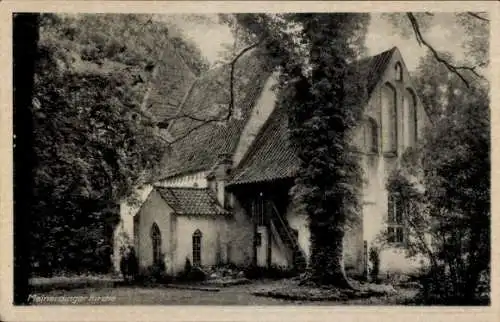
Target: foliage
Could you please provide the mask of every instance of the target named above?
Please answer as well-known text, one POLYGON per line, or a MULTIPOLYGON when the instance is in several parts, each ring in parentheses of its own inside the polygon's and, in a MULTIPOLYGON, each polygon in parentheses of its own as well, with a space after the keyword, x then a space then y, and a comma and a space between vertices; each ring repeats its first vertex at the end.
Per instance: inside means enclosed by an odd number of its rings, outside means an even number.
POLYGON ((138 270, 138 261, 136 256, 135 249, 131 246, 125 251, 124 251, 120 259, 120 269, 125 281, 134 280, 137 278, 138 270))
POLYGON ((34 162, 31 153, 33 143, 32 118, 30 107, 33 94, 33 84, 35 61, 35 54, 39 37, 39 20, 37 14, 23 13, 12 13, 13 24, 12 33, 13 39, 12 43, 13 71, 13 155, 14 159, 13 172, 14 183, 13 188, 14 199, 13 206, 13 266, 13 302, 16 306, 30 303, 29 297, 33 291, 29 281, 31 275, 29 254, 30 246, 26 241, 30 238, 32 230, 30 216, 30 207, 32 196, 33 179, 29 172, 32 171, 34 162))
POLYGON ((178 49, 178 52, 183 61, 188 65, 195 75, 199 76, 205 72, 209 70, 209 64, 207 60, 203 57, 198 47, 191 42, 187 42, 184 38, 180 37, 171 37, 170 40, 175 48, 178 49))
MULTIPOLYGON (((279 102, 288 108, 292 139, 298 148, 301 165, 293 192, 295 198, 302 201, 308 214, 311 237, 311 279, 321 284, 336 284, 340 286, 347 286, 342 260, 342 239, 346 227, 359 213, 360 168, 356 155, 351 153, 349 132, 357 125, 365 98, 360 96, 353 102, 347 102, 349 89, 345 88, 349 63, 359 57, 368 20, 365 15, 345 14, 291 14, 277 15, 255 14, 240 14, 236 15, 225 15, 221 18, 232 28, 242 44, 260 44, 265 58, 281 72, 279 102), (245 32, 238 32, 241 26, 245 32)), ((456 110, 469 94, 457 79, 477 87, 477 80, 471 76, 478 76, 475 67, 457 68, 450 55, 437 51, 427 45, 431 54, 424 59, 434 67, 438 61, 440 73, 423 71, 426 77, 419 78, 418 88, 424 93, 424 103, 433 119, 439 119, 443 110, 443 99, 447 110, 456 110), (442 92, 442 86, 452 83, 451 87, 442 92), (458 90, 452 86, 461 86, 458 90)), ((403 172, 395 173, 389 183, 403 195, 408 213, 425 213, 427 203, 422 201, 425 196, 419 187, 423 184, 414 179, 422 175, 418 164, 403 172)), ((407 36, 417 33, 417 42, 424 43, 421 33, 437 22, 433 13, 390 14, 396 27, 407 36)), ((434 218, 430 216, 416 216, 412 222, 413 228, 424 237, 434 218)), ((465 29, 465 35, 470 36, 464 43, 465 48, 486 48, 487 40, 474 44, 473 27, 465 29)), ((409 247, 414 253, 428 253, 426 237, 414 245, 422 247, 409 247)), ((418 153, 414 151, 407 151, 405 163, 410 162, 418 153)), ((482 66, 486 64, 488 58, 474 62, 482 66)), ((457 19, 469 19, 471 15, 457 15, 457 19)), ((480 124, 473 124, 474 128, 484 129, 480 124)), ((468 136, 475 131, 463 129, 468 136)), ((440 206, 440 200, 428 200, 440 206)), ((429 164, 427 175, 434 165, 429 164)), ((483 23, 483 29, 490 27, 483 23)), ((481 58, 480 52, 475 58, 481 58)))
POLYGON ((275 279, 280 279, 293 277, 297 276, 297 272, 290 268, 283 266, 273 264, 269 267, 260 267, 255 265, 251 265, 247 267, 245 267, 243 271, 246 278, 251 279, 260 279, 264 278, 275 279))
POLYGON ((490 242, 490 124, 488 89, 477 83, 472 88, 465 88, 461 82, 452 82, 444 96, 434 95, 436 91, 426 99, 442 108, 440 114, 435 114, 434 125, 427 130, 421 147, 407 151, 402 163, 402 167, 393 173, 388 183, 388 189, 398 193, 405 215, 405 222, 408 235, 407 248, 409 256, 423 255, 427 260, 420 277, 423 287, 419 299, 428 304, 477 304, 485 299, 479 297, 478 286, 481 280, 489 281, 490 242))
POLYGON ((369 253, 369 261, 371 262, 371 266, 370 275, 371 281, 376 282, 379 280, 380 262, 380 251, 379 249, 375 247, 371 247, 369 253))
POLYGON ((490 59, 489 55, 490 21, 487 13, 481 12, 434 13, 432 12, 407 12, 405 13, 387 13, 382 15, 391 22, 396 32, 407 38, 412 38, 415 36, 418 44, 425 47, 428 53, 436 63, 459 78, 468 87, 471 75, 480 79, 486 80, 488 75, 485 68, 488 67, 490 59), (463 57, 459 64, 453 62, 448 53, 441 48, 436 47, 427 40, 427 34, 434 26, 445 25, 454 31, 451 37, 456 37, 461 46, 464 50, 463 57))
POLYGON ((200 268, 202 267, 194 266, 192 265, 190 259, 186 258, 184 269, 177 277, 177 280, 185 282, 196 282, 203 281, 207 278, 207 274, 200 268))
POLYGON ((143 270, 135 280, 136 281, 147 285, 162 284, 167 284, 173 281, 173 277, 169 275, 166 271, 166 266, 163 260, 150 266, 143 270))
POLYGON ((184 272, 187 273, 191 271, 192 267, 191 261, 186 257, 184 268, 184 272))
MULTIPOLYGON (((294 191, 295 197, 304 203, 308 215, 311 234, 311 279, 320 284, 335 284, 342 287, 349 287, 343 264, 343 238, 346 224, 360 213, 359 193, 361 178, 358 156, 351 149, 351 133, 358 123, 362 113, 362 97, 350 95, 346 80, 351 62, 358 58, 363 48, 364 37, 369 19, 367 14, 290 14, 276 15, 254 14, 239 14, 227 19, 230 26, 242 26, 247 32, 243 41, 247 43, 262 42, 262 50, 270 65, 278 64, 280 72, 280 90, 278 103, 288 108, 291 138, 299 150, 300 168, 294 191), (352 98, 360 99, 355 103, 352 98)), ((359 82, 352 82, 360 86, 359 82)))
MULTIPOLYGON (((36 164, 33 170, 34 180, 34 202, 31 213, 34 229, 30 242, 33 262, 52 270, 86 270, 106 272, 110 266, 113 230, 118 220, 117 202, 132 194, 133 190, 159 162, 166 147, 165 142, 158 137, 158 129, 153 126, 151 117, 141 109, 153 67, 161 56, 166 46, 171 46, 167 26, 159 22, 153 22, 148 15, 85 14, 81 15, 59 14, 42 14, 35 75, 35 91, 32 110, 34 117, 34 156, 36 164)), ((179 51, 185 51, 184 56, 197 54, 188 43, 179 51)), ((174 41, 178 46, 182 41, 178 39, 174 41)))
MULTIPOLYGON (((281 75, 279 102, 288 108, 292 139, 298 148, 301 165, 293 192, 296 198, 302 201, 308 214, 311 237, 311 279, 321 284, 335 284, 339 286, 348 286, 343 266, 342 253, 342 240, 346 227, 359 213, 359 193, 361 177, 357 156, 351 152, 349 134, 358 123, 365 97, 358 97, 352 102, 347 101, 349 90, 346 86, 348 64, 359 57, 368 20, 366 15, 346 14, 289 14, 281 15, 245 14, 224 18, 233 29, 242 26, 247 31, 242 38, 243 43, 261 43, 270 64, 278 64, 281 75)), ((414 20, 418 18, 421 24, 430 26, 432 22, 431 15, 423 13, 411 15, 414 20)), ((450 106, 459 101, 455 91, 450 91, 450 106)), ((446 62, 442 55, 438 53, 433 55, 433 59, 446 62)), ((408 199, 419 196, 418 187, 414 189, 408 199)), ((463 80, 470 75, 453 74, 463 80)), ((448 61, 445 66, 449 69, 455 66, 448 61)), ((476 70, 460 69, 474 74, 476 70)), ((467 95, 462 87, 462 94, 467 95)))

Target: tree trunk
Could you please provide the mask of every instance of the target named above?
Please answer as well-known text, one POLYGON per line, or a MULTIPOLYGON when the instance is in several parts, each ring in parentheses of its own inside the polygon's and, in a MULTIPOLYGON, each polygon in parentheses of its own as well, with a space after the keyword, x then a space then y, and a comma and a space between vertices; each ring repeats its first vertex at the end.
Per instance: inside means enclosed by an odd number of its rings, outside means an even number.
POLYGON ((328 232, 326 233, 312 230, 310 235, 317 236, 331 236, 328 238, 321 238, 321 240, 315 240, 311 246, 311 275, 310 279, 315 283, 321 285, 330 285, 340 288, 353 289, 353 287, 347 278, 344 263, 344 252, 343 241, 345 233, 344 230, 339 227, 333 232, 328 232))
POLYGON ((14 156, 14 216, 13 220, 14 238, 14 305, 28 304, 30 290, 29 286, 30 270, 30 255, 29 251, 31 227, 29 217, 31 213, 32 191, 33 179, 32 175, 34 160, 32 155, 33 141, 33 130, 31 109, 33 90, 35 57, 38 41, 38 30, 39 18, 38 14, 23 13, 14 15, 13 26, 13 57, 14 113, 13 117, 15 141, 14 156))

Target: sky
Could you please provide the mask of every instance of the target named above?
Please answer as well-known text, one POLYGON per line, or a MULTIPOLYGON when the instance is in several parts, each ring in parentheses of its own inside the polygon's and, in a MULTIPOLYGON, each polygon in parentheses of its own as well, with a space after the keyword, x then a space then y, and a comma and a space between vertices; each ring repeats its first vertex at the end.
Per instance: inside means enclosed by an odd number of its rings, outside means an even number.
MULTIPOLYGON (((414 37, 406 38, 393 28, 392 24, 379 14, 372 14, 370 23, 366 37, 366 45, 368 49, 368 54, 373 55, 389 49, 395 46, 398 47, 409 70, 413 72, 418 64, 419 60, 426 52, 425 47, 420 47, 414 37)), ((206 24, 195 19, 188 19, 184 16, 177 15, 167 18, 176 24, 181 30, 185 36, 192 39, 200 48, 202 52, 211 63, 217 61, 219 54, 223 49, 222 44, 231 44, 233 39, 228 27, 215 23, 206 24)), ((461 35, 463 35, 461 28, 454 23, 452 14, 446 13, 441 13, 436 17, 432 28, 424 33, 425 39, 438 50, 445 50, 453 53, 456 58, 463 58, 463 50, 461 47, 461 35)))

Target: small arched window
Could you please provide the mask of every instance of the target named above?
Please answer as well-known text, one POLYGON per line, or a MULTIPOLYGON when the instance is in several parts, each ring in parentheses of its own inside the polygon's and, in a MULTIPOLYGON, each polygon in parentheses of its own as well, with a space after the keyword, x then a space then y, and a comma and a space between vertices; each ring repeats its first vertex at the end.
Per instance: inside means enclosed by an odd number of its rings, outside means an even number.
POLYGON ((397 103, 396 90, 391 84, 387 83, 382 87, 382 134, 383 152, 393 154, 397 152, 397 103))
POLYGON ((399 62, 395 64, 395 79, 398 81, 402 81, 403 79, 403 73, 401 64, 399 62))
POLYGON ((155 265, 160 264, 161 260, 161 235, 160 230, 157 224, 153 223, 151 230, 152 249, 153 251, 153 262, 155 265))
POLYGON ((406 89, 405 93, 404 100, 406 118, 407 137, 408 137, 407 141, 407 145, 411 147, 415 146, 418 139, 417 120, 417 109, 416 98, 414 94, 410 89, 406 89))
POLYGON ((192 251, 193 265, 196 266, 201 266, 201 243, 202 235, 201 231, 198 229, 193 233, 192 240, 192 251))
POLYGON ((375 120, 371 118, 369 118, 365 121, 364 126, 364 138, 365 148, 367 153, 378 153, 378 128, 377 124, 375 120))

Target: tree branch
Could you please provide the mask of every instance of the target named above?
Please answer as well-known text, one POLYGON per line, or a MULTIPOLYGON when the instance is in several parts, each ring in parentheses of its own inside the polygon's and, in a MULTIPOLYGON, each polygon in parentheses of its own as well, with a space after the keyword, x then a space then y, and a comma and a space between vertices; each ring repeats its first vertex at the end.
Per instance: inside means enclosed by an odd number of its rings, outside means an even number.
POLYGON ((184 114, 179 114, 168 119, 162 122, 169 121, 185 118, 201 123, 190 129, 182 135, 170 141, 160 136, 160 140, 161 139, 171 145, 185 138, 195 131, 204 126, 211 123, 221 122, 225 121, 229 121, 233 114, 234 108, 234 74, 235 66, 237 62, 245 53, 254 48, 260 45, 263 42, 261 41, 248 46, 243 49, 234 57, 230 63, 231 68, 230 75, 230 99, 228 111, 226 115, 222 118, 215 118, 211 119, 199 118, 195 116, 183 113, 184 114))
MULTIPOLYGON (((229 64, 231 66, 230 77, 230 99, 228 111, 224 117, 220 118, 207 119, 198 117, 184 113, 180 113, 168 118, 159 121, 152 115, 150 115, 145 107, 152 85, 151 79, 150 81, 147 92, 140 107, 139 112, 143 117, 146 117, 152 126, 168 123, 174 120, 177 120, 185 118, 193 121, 200 122, 200 123, 189 130, 181 136, 178 137, 173 140, 168 140, 160 135, 158 137, 167 144, 171 145, 185 138, 190 134, 200 128, 208 124, 218 122, 229 121, 234 112, 234 72, 237 61, 248 51, 260 45, 263 41, 259 41, 242 49, 231 61, 229 64)), ((154 78, 157 65, 155 67, 152 78, 154 78)))
POLYGON ((465 70, 472 72, 476 76, 480 78, 485 78, 476 71, 477 66, 473 67, 467 66, 456 66, 450 63, 439 54, 436 49, 425 40, 422 34, 419 23, 413 13, 409 12, 407 14, 408 19, 409 19, 416 37, 417 42, 421 46, 423 45, 430 50, 433 55, 437 61, 445 65, 449 71, 455 74, 464 82, 467 87, 470 87, 470 84, 460 72, 465 70))
POLYGON ((473 12, 467 12, 468 15, 483 21, 489 22, 490 20, 487 18, 481 16, 473 12))
POLYGON ((240 53, 236 55, 233 59, 230 64, 231 68, 230 75, 230 97, 229 108, 228 113, 225 120, 229 120, 232 115, 234 107, 234 72, 236 63, 240 57, 242 57, 245 53, 261 44, 263 42, 261 41, 258 42, 253 44, 247 47, 240 51, 240 53))
POLYGON ((202 127, 207 125, 211 123, 214 123, 223 121, 225 119, 208 119, 193 127, 187 131, 182 135, 177 137, 174 139, 169 141, 164 138, 160 136, 160 140, 161 139, 170 145, 171 145, 185 138, 195 131, 201 128, 202 127))

